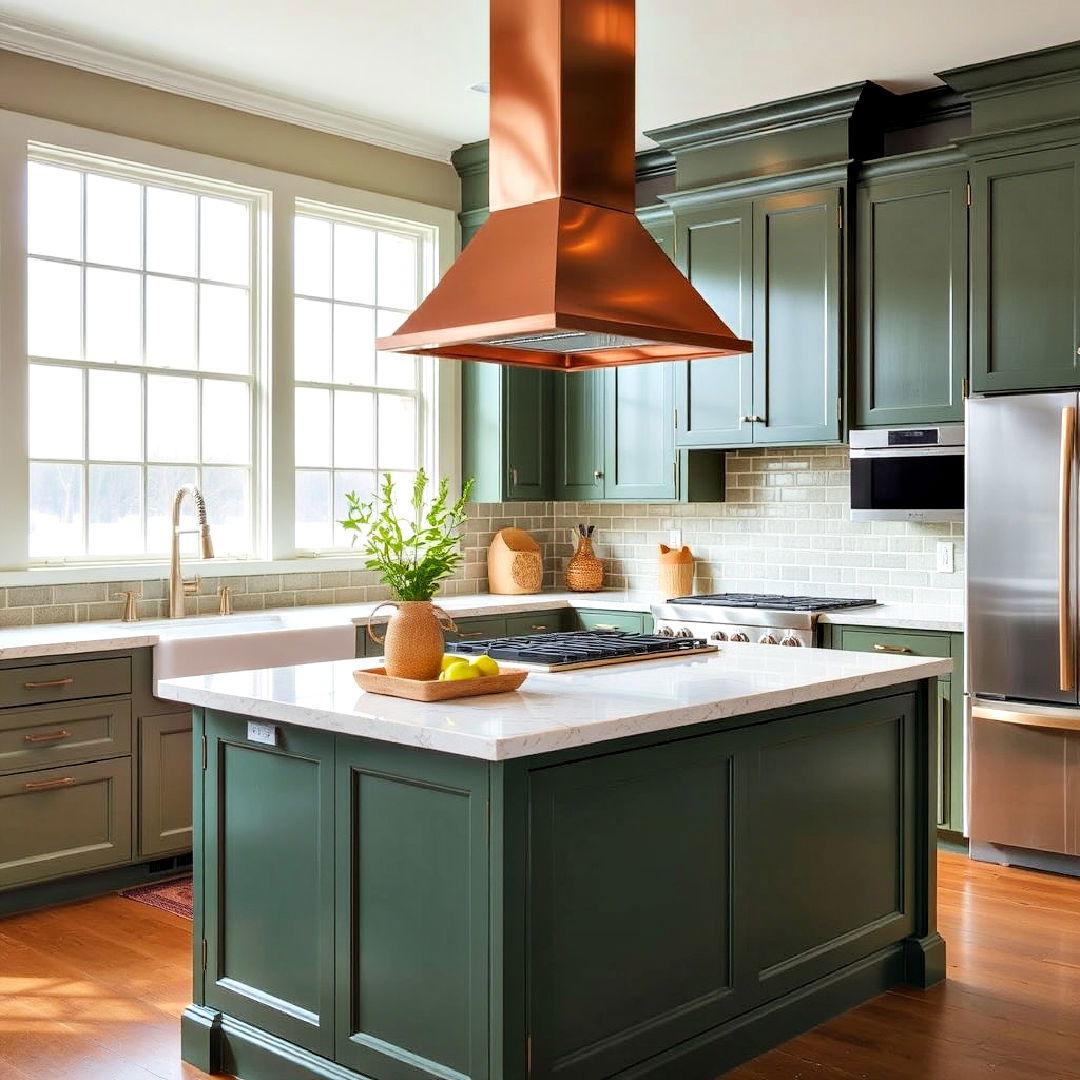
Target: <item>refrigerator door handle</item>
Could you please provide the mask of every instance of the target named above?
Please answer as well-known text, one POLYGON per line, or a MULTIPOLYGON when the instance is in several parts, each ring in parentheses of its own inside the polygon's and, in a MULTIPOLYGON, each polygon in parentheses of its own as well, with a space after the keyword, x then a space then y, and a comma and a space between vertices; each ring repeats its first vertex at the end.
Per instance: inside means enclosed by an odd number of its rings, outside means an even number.
POLYGON ((1070 579, 1072 494, 1074 449, 1076 433, 1077 410, 1074 405, 1061 408, 1061 446, 1060 455, 1058 600, 1059 646, 1059 683, 1061 691, 1070 691, 1076 688, 1075 656, 1071 628, 1072 624, 1070 579))
POLYGON ((1017 726, 1075 734, 1080 734, 1080 717, 1075 710, 1056 710, 1049 708, 1032 709, 1031 711, 1018 711, 1013 708, 995 708, 973 703, 971 711, 972 718, 1006 723, 1017 726))

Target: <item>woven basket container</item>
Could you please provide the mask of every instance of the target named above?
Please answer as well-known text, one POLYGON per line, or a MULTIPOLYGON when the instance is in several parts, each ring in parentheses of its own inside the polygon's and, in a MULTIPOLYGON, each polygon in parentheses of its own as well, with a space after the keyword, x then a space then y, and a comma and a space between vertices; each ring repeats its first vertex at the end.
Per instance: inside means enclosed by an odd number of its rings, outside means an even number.
POLYGON ((591 539, 583 537, 578 540, 578 549, 567 565, 565 573, 565 582, 568 589, 575 592, 595 592, 602 588, 604 573, 603 563, 594 555, 591 539))
POLYGON ((488 549, 488 586, 491 593, 508 595, 537 593, 541 591, 543 580, 543 564, 540 546, 527 532, 518 528, 508 527, 500 530, 496 533, 488 549))

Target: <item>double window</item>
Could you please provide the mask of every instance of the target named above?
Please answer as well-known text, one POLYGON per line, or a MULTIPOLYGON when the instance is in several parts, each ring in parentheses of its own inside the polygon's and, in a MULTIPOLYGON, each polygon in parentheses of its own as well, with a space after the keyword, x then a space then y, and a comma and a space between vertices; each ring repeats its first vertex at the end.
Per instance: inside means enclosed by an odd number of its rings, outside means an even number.
POLYGON ((30 143, 26 168, 26 431, 28 503, 27 563, 152 561, 168 552, 173 494, 180 483, 197 483, 208 500, 217 557, 264 559, 343 550, 349 541, 336 523, 345 513, 345 492, 371 493, 384 471, 408 484, 421 464, 436 468, 435 368, 429 359, 376 352, 376 337, 393 332, 433 282, 440 229, 431 224, 302 196, 302 181, 275 190, 30 143))

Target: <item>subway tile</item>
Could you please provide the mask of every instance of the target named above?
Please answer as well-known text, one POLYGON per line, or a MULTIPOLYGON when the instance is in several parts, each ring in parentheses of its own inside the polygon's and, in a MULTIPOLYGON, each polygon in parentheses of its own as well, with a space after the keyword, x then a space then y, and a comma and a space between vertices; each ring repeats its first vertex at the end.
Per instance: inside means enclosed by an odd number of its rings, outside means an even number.
POLYGON ((108 586, 104 583, 86 583, 84 584, 71 584, 57 585, 53 587, 53 604, 84 603, 103 601, 110 598, 108 586))
POLYGON ((49 605, 53 603, 53 588, 49 586, 13 586, 6 589, 7 597, 6 607, 34 606, 49 605))

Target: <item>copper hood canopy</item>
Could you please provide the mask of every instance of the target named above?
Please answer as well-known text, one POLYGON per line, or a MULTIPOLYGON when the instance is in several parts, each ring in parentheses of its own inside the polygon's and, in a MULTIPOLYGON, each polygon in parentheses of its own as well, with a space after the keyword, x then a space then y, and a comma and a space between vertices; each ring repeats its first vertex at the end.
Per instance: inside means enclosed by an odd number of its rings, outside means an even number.
POLYGON ((737 338, 664 254, 635 216, 635 0, 491 0, 490 216, 434 290, 393 335, 378 340, 380 350, 566 370, 737 354, 752 351, 751 343, 737 338))

